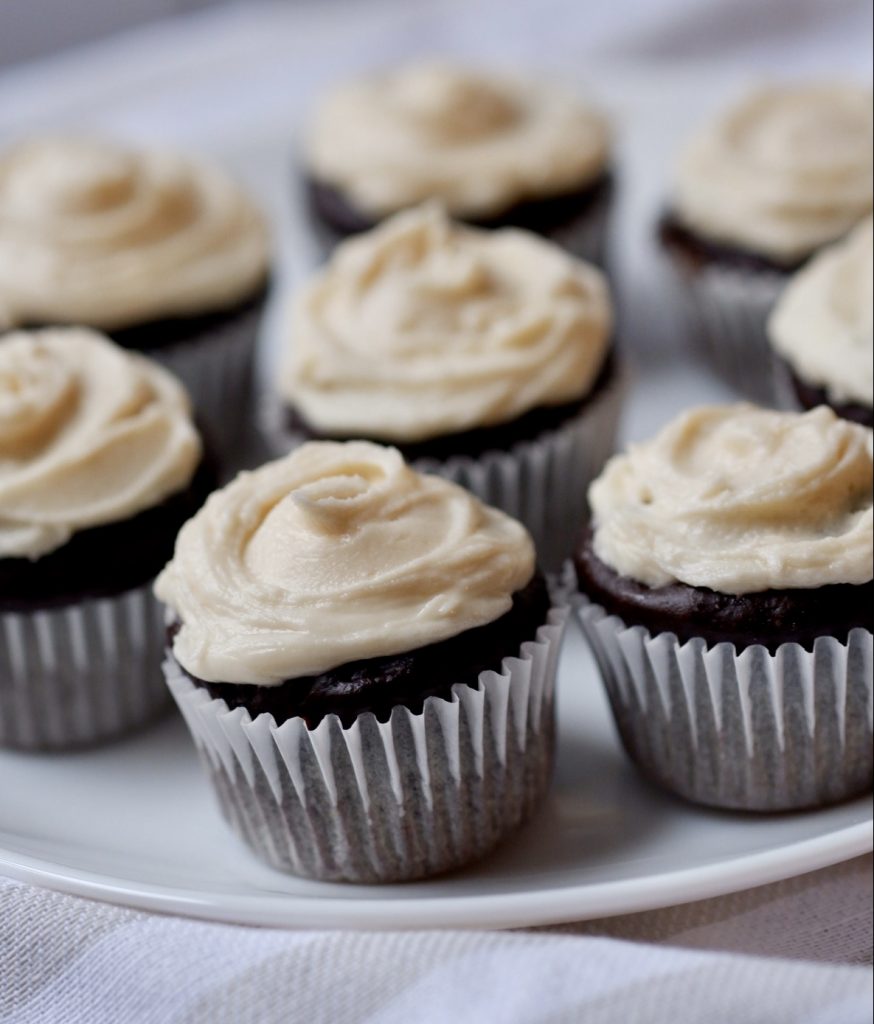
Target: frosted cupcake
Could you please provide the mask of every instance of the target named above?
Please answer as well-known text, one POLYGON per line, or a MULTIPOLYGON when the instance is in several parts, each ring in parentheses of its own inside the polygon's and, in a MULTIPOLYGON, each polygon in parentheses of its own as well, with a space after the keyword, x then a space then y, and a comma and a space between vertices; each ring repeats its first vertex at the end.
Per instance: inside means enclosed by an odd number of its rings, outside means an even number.
POLYGON ((54 329, 35 332, 11 332, 0 339, 0 745, 29 749, 58 749, 105 740, 147 722, 166 706, 160 671, 161 629, 150 585, 172 552, 177 529, 197 510, 210 484, 201 464, 201 446, 184 389, 167 371, 141 356, 126 353, 101 336, 82 329, 54 329))
POLYGON ((590 490, 594 526, 575 557, 580 621, 597 656, 624 744, 645 775, 690 800, 719 807, 768 811, 820 806, 860 794, 872 785, 872 574, 872 431, 841 419, 825 406, 804 414, 772 412, 742 405, 695 409, 680 416, 652 440, 614 458, 590 490))
POLYGON ((282 870, 326 880, 393 882, 433 875, 481 857, 525 819, 543 796, 550 770, 553 741, 553 690, 562 614, 552 610, 543 579, 535 570, 534 544, 521 525, 447 481, 414 473, 396 450, 358 443, 309 443, 285 458, 245 474, 216 494, 180 533, 173 560, 155 584, 169 611, 171 645, 165 668, 168 682, 198 745, 229 823, 260 857, 282 870))
POLYGON ((198 417, 219 451, 233 452, 251 421, 249 397, 256 331, 264 301, 268 262, 268 242, 263 219, 239 188, 220 171, 182 156, 81 139, 50 139, 22 143, 0 153, 0 332, 5 328, 81 324, 108 332, 119 345, 154 357, 179 376, 190 390, 198 417))
POLYGON ((305 158, 311 208, 327 246, 342 238, 371 228, 389 216, 429 200, 440 201, 454 218, 485 227, 521 227, 545 235, 583 258, 600 264, 604 263, 612 185, 610 132, 602 115, 583 99, 541 82, 473 70, 451 64, 434 62, 405 67, 354 81, 332 91, 316 111, 307 139, 305 158))
POLYGON ((781 360, 794 398, 805 409, 827 404, 843 417, 870 427, 874 426, 874 380, 871 373, 874 360, 874 238, 869 218, 844 241, 824 251, 794 278, 781 297, 769 322, 769 333, 772 346, 781 360))
POLYGON ((277 394, 267 405, 266 431, 275 449, 285 451, 304 440, 364 438, 395 445, 419 468, 444 475, 526 523, 548 564, 570 553, 585 511, 586 488, 613 449, 621 403, 621 386, 612 353, 612 307, 602 273, 532 234, 510 229, 490 233, 452 223, 437 206, 429 205, 397 216, 371 233, 343 244, 327 267, 296 295, 277 394))
POLYGON ((773 388, 765 329, 766 317, 791 274, 822 247, 838 240, 872 209, 872 93, 861 86, 808 84, 773 86, 753 92, 696 135, 681 155, 668 212, 660 225, 661 240, 683 285, 678 293, 689 317, 689 328, 714 364, 730 382, 755 398, 772 400, 773 388))

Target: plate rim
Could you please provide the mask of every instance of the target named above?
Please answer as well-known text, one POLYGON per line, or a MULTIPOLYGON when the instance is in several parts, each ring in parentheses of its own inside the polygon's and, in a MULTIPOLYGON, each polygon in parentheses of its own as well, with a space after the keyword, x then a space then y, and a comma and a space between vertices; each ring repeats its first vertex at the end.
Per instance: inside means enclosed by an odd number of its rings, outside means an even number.
POLYGON ((874 816, 864 821, 817 836, 767 850, 692 868, 617 881, 562 886, 552 890, 529 889, 524 892, 486 895, 381 899, 289 895, 282 893, 208 895, 154 884, 132 882, 60 865, 0 847, 0 869, 9 879, 70 895, 142 911, 180 916, 217 923, 277 928, 327 928, 347 930, 506 929, 562 924, 656 910, 712 898, 781 881, 858 857, 874 851, 874 816))

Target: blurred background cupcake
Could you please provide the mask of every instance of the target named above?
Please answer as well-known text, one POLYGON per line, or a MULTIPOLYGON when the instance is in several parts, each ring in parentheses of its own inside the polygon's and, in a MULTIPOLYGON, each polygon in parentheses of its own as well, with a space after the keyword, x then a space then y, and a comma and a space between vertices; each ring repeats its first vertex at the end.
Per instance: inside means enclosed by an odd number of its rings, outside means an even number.
POLYGON ((667 211, 660 222, 660 240, 681 285, 676 294, 687 312, 687 331, 716 369, 736 388, 763 402, 775 398, 764 323, 777 297, 791 276, 812 254, 841 237, 872 210, 872 92, 861 85, 791 84, 767 87, 751 93, 697 133, 681 155, 667 211))
POLYGON ((794 277, 781 296, 769 322, 769 334, 772 345, 781 363, 780 372, 788 385, 789 399, 806 410, 828 403, 840 416, 874 428, 874 231, 869 218, 844 241, 822 252, 794 277))
POLYGON ((143 357, 126 352, 89 330, 69 328, 10 333, 0 338, 0 745, 28 749, 61 749, 108 739, 147 722, 167 705, 161 682, 161 626, 150 584, 171 555, 177 530, 198 509, 212 482, 202 467, 202 449, 184 389, 167 371, 143 357))
POLYGON ((313 219, 328 248, 347 235, 371 228, 388 216, 430 200, 439 200, 454 218, 485 227, 522 227, 550 238, 583 258, 602 265, 606 256, 608 218, 613 190, 612 148, 609 129, 603 115, 584 99, 543 82, 478 70, 447 62, 426 62, 362 78, 335 88, 316 109, 306 141, 304 164, 313 219))
POLYGON ((256 208, 223 172, 184 156, 80 138, 34 140, 15 145, 0 154, 0 328, 79 324, 107 331, 123 348, 146 353, 171 369, 188 386, 200 424, 227 462, 241 454, 246 431, 251 433, 251 377, 257 330, 266 294, 269 251, 265 223, 256 208))
POLYGON ((380 227, 339 247, 329 265, 295 296, 278 390, 265 406, 265 430, 274 451, 286 451, 305 440, 362 438, 396 445, 417 468, 442 474, 520 519, 534 535, 543 563, 556 566, 571 551, 584 515, 586 487, 614 449, 623 391, 612 344, 613 316, 608 288, 601 272, 533 234, 511 229, 490 232, 456 224, 435 204, 398 215, 380 227))
POLYGON ((652 439, 612 459, 590 491, 593 526, 576 555, 577 614, 598 661, 624 745, 643 773, 659 784, 697 803, 742 810, 772 811, 821 806, 864 793, 872 784, 872 627, 874 612, 871 432, 821 407, 805 414, 766 411, 749 405, 699 407, 681 415, 652 439))
POLYGON ((180 534, 173 560, 156 583, 156 593, 169 607, 171 646, 165 668, 169 685, 201 752, 228 822, 261 858, 281 870, 324 880, 398 882, 436 874, 480 858, 521 824, 541 801, 550 777, 553 752, 553 689, 564 614, 552 608, 544 579, 536 570, 534 545, 523 526, 449 482, 407 468, 399 452, 364 442, 307 444, 285 458, 245 474, 214 495, 180 534))

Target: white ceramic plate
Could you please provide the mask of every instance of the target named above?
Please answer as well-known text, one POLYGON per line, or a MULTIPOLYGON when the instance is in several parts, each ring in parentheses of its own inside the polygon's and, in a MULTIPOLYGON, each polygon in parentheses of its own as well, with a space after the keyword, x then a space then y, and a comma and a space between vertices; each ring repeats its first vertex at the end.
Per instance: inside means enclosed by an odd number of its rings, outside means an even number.
MULTIPOLYGON (((619 747, 597 675, 580 636, 571 632, 560 675, 560 747, 556 783, 538 818, 495 855, 470 870, 426 883, 380 888, 319 884, 284 876, 259 865, 223 824, 182 722, 177 718, 116 746, 69 756, 39 757, 0 753, 0 873, 72 893, 153 910, 252 924, 354 928, 507 927, 598 917, 670 905, 751 887, 850 858, 872 849, 872 812, 868 798, 816 813, 759 818, 708 812, 669 798, 641 782, 619 747)), ((72 124, 210 149, 243 176, 273 213, 289 276, 297 276, 313 256, 303 247, 299 213, 290 202, 289 146, 292 100, 308 94, 297 88, 282 38, 270 53, 262 41, 228 77, 225 60, 190 69, 192 51, 157 84, 150 54, 85 59, 63 68, 63 84, 32 76, 0 105, 0 137, 39 127, 67 129, 72 124)), ((591 74, 624 136, 623 206, 617 230, 622 283, 623 341, 642 367, 627 418, 626 435, 645 437, 685 404, 730 398, 728 392, 677 350, 677 333, 663 305, 648 241, 668 162, 684 124, 695 120, 732 86, 712 73, 660 78, 610 68, 591 74)))
POLYGON ((569 633, 560 680, 560 751, 556 783, 540 815, 504 849, 470 870, 428 882, 391 887, 364 887, 315 883, 287 877, 261 866, 225 827, 181 721, 171 720, 136 738, 102 750, 53 758, 0 753, 0 873, 56 889, 144 908, 241 923, 294 926, 372 928, 507 927, 592 918, 671 905, 758 885, 862 854, 872 848, 871 804, 867 798, 819 812, 759 818, 702 811, 659 793, 638 778, 619 747, 596 673, 576 629, 569 633))

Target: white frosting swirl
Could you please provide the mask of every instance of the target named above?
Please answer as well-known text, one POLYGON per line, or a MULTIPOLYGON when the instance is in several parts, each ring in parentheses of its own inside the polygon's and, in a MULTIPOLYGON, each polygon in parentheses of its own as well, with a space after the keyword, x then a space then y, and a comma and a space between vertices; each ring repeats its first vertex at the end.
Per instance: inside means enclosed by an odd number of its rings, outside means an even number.
POLYGON ((774 347, 790 364, 799 377, 808 384, 824 389, 830 402, 874 406, 874 248, 874 227, 869 217, 845 241, 823 252, 795 276, 781 297, 770 320, 769 333, 774 347))
POLYGON ((495 217, 519 202, 549 197, 582 189, 602 174, 610 157, 610 135, 603 117, 578 97, 541 83, 481 74, 441 62, 408 67, 338 87, 319 107, 308 138, 307 161, 313 177, 337 188, 359 210, 377 219, 430 199, 440 199, 454 215, 470 219, 495 217))
POLYGON ((865 584, 874 576, 872 548, 872 431, 839 418, 827 406, 802 414, 767 411, 748 405, 696 408, 681 415, 650 442, 632 446, 627 453, 614 457, 590 490, 596 555, 618 573, 654 588, 678 582, 730 594, 752 593, 772 589, 813 588, 831 584, 865 584))
POLYGON ((0 339, 0 558, 38 558, 64 545, 76 531, 125 519, 158 504, 189 484, 200 460, 201 447, 184 389, 169 373, 147 359, 127 353, 90 330, 61 328, 36 332, 13 332, 0 339))
POLYGON ((268 257, 267 235, 261 216, 225 174, 181 157, 150 151, 137 152, 106 143, 81 140, 49 140, 21 144, 0 155, 0 324, 79 323, 110 330, 175 315, 196 315, 229 307, 250 297, 265 280, 268 257))
POLYGON ((781 262, 792 263, 841 236, 872 209, 872 91, 863 87, 813 84, 770 87, 754 92, 695 137, 681 157, 674 196, 674 210, 681 220, 702 236, 735 245, 781 262))
POLYGON ((331 263, 300 294, 294 310, 288 358, 280 382, 282 394, 312 426, 328 436, 362 436, 399 442, 411 442, 511 421, 534 408, 562 404, 585 396, 604 362, 611 335, 612 315, 607 286, 601 273, 533 235, 515 230, 486 232, 453 224, 438 206, 430 205, 396 216, 381 227, 340 247, 331 263))
POLYGON ((155 585, 156 595, 177 614, 182 625, 174 641, 174 653, 187 672, 206 681, 275 685, 284 680, 323 672, 352 661, 400 653, 438 642, 500 618, 511 608, 513 594, 528 585, 535 571, 535 555, 531 538, 519 523, 441 478, 421 475, 408 468, 397 451, 362 442, 324 443, 306 444, 287 457, 241 476, 211 498, 179 534, 175 556, 155 585))

